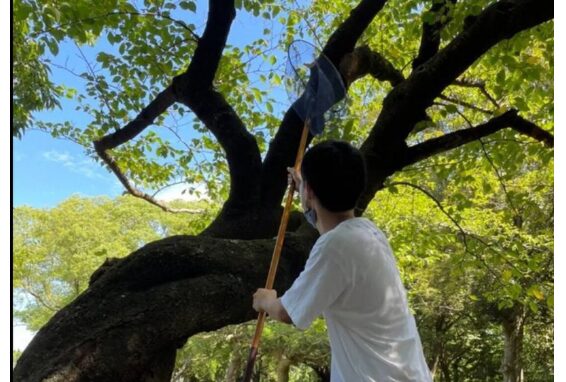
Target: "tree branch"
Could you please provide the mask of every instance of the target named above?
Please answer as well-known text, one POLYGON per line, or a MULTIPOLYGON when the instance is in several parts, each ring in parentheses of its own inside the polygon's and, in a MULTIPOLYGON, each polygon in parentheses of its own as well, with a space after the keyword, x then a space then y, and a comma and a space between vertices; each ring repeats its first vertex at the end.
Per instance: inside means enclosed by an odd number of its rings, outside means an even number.
POLYGON ((147 127, 170 106, 174 103, 174 97, 170 86, 163 91, 145 108, 141 111, 135 119, 131 121, 124 127, 93 142, 94 148, 98 155, 108 167, 115 175, 129 193, 134 196, 145 200, 155 205, 168 212, 192 212, 177 209, 173 209, 155 199, 151 196, 135 188, 127 178, 109 152, 112 149, 132 139, 140 133, 147 127))
POLYGON ((486 270, 488 270, 494 276, 497 281, 501 278, 486 261, 483 257, 475 252, 470 250, 469 247, 467 238, 470 237, 476 240, 485 246, 494 251, 485 241, 473 234, 468 232, 459 224, 457 220, 446 211, 439 200, 429 191, 422 187, 408 182, 400 181, 389 183, 388 186, 402 185, 411 187, 423 193, 433 201, 444 215, 456 226, 461 235, 461 237, 464 247, 464 252, 473 256, 482 263, 486 270))
POLYGON ((514 222, 522 222, 522 218, 519 210, 517 209, 510 196, 503 178, 500 171, 491 158, 488 152, 482 139, 477 139, 481 145, 484 156, 492 168, 500 184, 502 190, 509 205, 514 212, 514 216, 513 218, 514 222))
POLYGON ((390 129, 390 118, 395 117, 393 138, 405 139, 410 132, 414 128, 416 111, 421 111, 427 108, 442 91, 453 82, 471 65, 487 51, 501 41, 512 37, 517 33, 530 28, 551 19, 553 15, 553 3, 549 0, 501 0, 488 7, 474 19, 468 23, 467 27, 445 47, 411 74, 409 78, 393 90, 384 101, 384 109, 403 110, 398 114, 382 113, 376 123, 377 127, 370 136, 370 141, 383 130, 390 129), (407 113, 407 110, 416 110, 412 113, 407 113))
POLYGON ((340 71, 345 78, 346 88, 356 80, 368 74, 381 81, 388 81, 394 87, 404 80, 403 74, 398 70, 384 57, 380 53, 372 51, 368 46, 356 47, 353 52, 346 54, 340 63, 340 71))
POLYGON ((455 4, 457 0, 446 0, 442 1, 434 1, 432 6, 429 11, 429 12, 434 14, 436 19, 433 23, 423 22, 423 30, 418 55, 413 61, 412 66, 414 69, 421 65, 437 53, 440 46, 441 38, 440 34, 445 25, 450 21, 449 15, 450 9, 450 4, 455 4))
MULTIPOLYGON (((501 41, 512 37, 517 33, 537 25, 552 18, 553 14, 553 3, 549 0, 501 0, 487 8, 468 24, 466 28, 444 48, 412 74, 404 84, 405 88, 398 91, 401 92, 411 90, 414 86, 421 90, 409 92, 409 96, 402 101, 405 105, 410 104, 417 108, 427 107, 441 92, 445 88, 453 82, 471 65, 487 51, 501 41)), ((407 125, 400 129, 406 138, 413 126, 407 125)), ((392 93, 391 100, 396 98, 392 93)))
POLYGON ((492 110, 484 109, 475 105, 459 99, 446 96, 441 94, 439 97, 441 99, 454 104, 460 105, 473 110, 478 111, 484 114, 491 115, 495 114, 492 110))
MULTIPOLYGON (((371 132, 361 148, 368 165, 368 180, 367 187, 357 203, 356 214, 363 212, 378 190, 383 187, 385 179, 398 169, 403 154, 407 147, 405 141, 426 110, 448 85, 452 83, 470 66, 487 51, 501 41, 512 37, 516 34, 553 18, 553 3, 549 0, 501 0, 484 9, 477 17, 469 18, 463 31, 456 36, 448 45, 415 69, 407 79, 395 87, 384 99, 382 110, 371 132)), ((519 128, 530 130, 523 123, 519 128)))
POLYGON ((170 106, 176 101, 181 102, 190 107, 213 133, 225 151, 230 169, 231 183, 230 196, 225 206, 229 208, 239 204, 243 210, 253 204, 258 194, 258 181, 261 164, 259 149, 253 136, 248 132, 240 119, 220 94, 212 89, 212 84, 235 12, 233 0, 231 6, 222 0, 210 0, 209 15, 203 36, 198 39, 198 44, 188 69, 181 75, 173 79, 173 84, 163 91, 132 121, 123 128, 94 142, 95 150, 124 186, 128 192, 168 211, 176 211, 164 205, 151 196, 135 188, 125 176, 107 150, 114 148, 132 139, 139 134, 170 106))
POLYGON ((410 187, 420 191, 430 198, 437 206, 440 210, 458 229, 462 235, 464 241, 464 245, 467 247, 466 237, 467 235, 465 230, 461 226, 455 219, 455 218, 446 211, 439 200, 429 191, 422 187, 408 182, 401 181, 392 182, 387 184, 388 187, 391 186, 401 185, 410 187))
POLYGON ((166 204, 161 202, 152 196, 134 187, 125 175, 120 169, 113 157, 111 157, 107 151, 97 151, 97 152, 100 157, 106 164, 115 175, 122 184, 127 191, 127 192, 136 197, 143 199, 167 212, 178 213, 200 213, 200 211, 191 209, 177 209, 168 207, 166 204))
MULTIPOLYGON (((265 208, 271 208, 279 205, 287 187, 287 176, 286 167, 292 166, 298 149, 303 123, 291 107, 285 114, 280 126, 270 145, 262 166, 261 197, 261 205, 265 208)), ((385 0, 362 0, 350 13, 349 15, 334 32, 330 37, 322 52, 333 64, 337 68, 341 68, 340 64, 345 55, 354 50, 356 42, 375 16, 383 7, 385 0)), ((308 144, 313 137, 309 135, 308 144)))
POLYGON ((470 87, 479 89, 482 94, 491 102, 494 107, 499 108, 500 106, 498 102, 487 90, 484 81, 478 80, 460 79, 462 80, 454 80, 453 85, 457 86, 466 87, 470 87))
POLYGON ((347 19, 333 32, 324 48, 322 53, 333 63, 335 67, 339 67, 340 62, 344 55, 350 52, 354 49, 356 42, 377 14, 384 6, 386 0, 362 0, 350 13, 347 19))
POLYGON ((426 141, 408 148, 403 159, 403 167, 420 161, 432 156, 455 148, 483 137, 494 133, 508 126, 512 118, 517 113, 514 109, 494 118, 483 124, 472 128, 464 129, 460 130, 435 138, 426 141))
MULTIPOLYGON (((160 12, 155 13, 155 15, 156 15, 165 19, 169 20, 185 29, 191 36, 193 41, 198 42, 199 42, 200 38, 186 23, 181 20, 178 20, 173 18, 169 16, 167 16, 160 12)), ((146 15, 150 16, 154 15, 153 13, 147 13, 146 15)))
MULTIPOLYGON (((534 123, 525 119, 517 114, 514 119, 511 120, 509 126, 519 132, 545 144, 546 146, 551 148, 554 147, 554 136, 549 132, 540 127, 534 123)), ((483 113, 489 115, 493 115, 494 111, 483 109, 474 105, 461 100, 442 95, 440 95, 439 98, 483 113)), ((445 105, 441 103, 434 103, 443 106, 445 105)))
POLYGON ((97 77, 95 73, 94 69, 90 63, 77 42, 73 42, 75 46, 79 52, 82 59, 87 67, 90 74, 94 83, 94 86, 103 102, 106 106, 110 115, 113 115, 113 110, 105 93, 98 84, 97 77))
POLYGON ((186 72, 173 79, 173 91, 177 100, 188 106, 215 136, 225 152, 230 172, 231 185, 228 199, 224 205, 224 210, 244 212, 258 204, 261 157, 257 143, 253 135, 249 133, 241 120, 234 110, 226 101, 222 95, 213 89, 213 82, 235 13, 234 1, 218 0, 210 0, 207 25, 196 49, 192 60, 186 72))
POLYGON ((57 312, 60 308, 49 303, 38 293, 34 292, 32 287, 24 280, 23 281, 23 285, 22 289, 36 299, 37 302, 44 307, 52 312, 57 312))
POLYGON ((552 134, 538 126, 532 122, 525 119, 517 115, 511 122, 510 127, 521 133, 541 142, 542 142, 548 147, 554 147, 554 137, 552 134))
POLYGON ((146 107, 131 121, 125 126, 117 131, 107 135, 94 142, 94 146, 97 152, 110 150, 132 139, 142 132, 146 128, 153 123, 156 118, 167 110, 175 101, 171 86, 170 86, 164 90, 146 107))
POLYGON ((539 140, 544 142, 548 147, 553 147, 553 138, 551 134, 518 116, 516 110, 512 109, 503 114, 493 118, 481 125, 474 127, 460 130, 444 135, 440 137, 431 139, 424 142, 408 148, 403 157, 403 167, 420 161, 432 156, 461 146, 467 143, 474 141, 508 127, 516 129, 514 125, 519 125, 528 124, 532 130, 529 130, 529 136, 535 135, 543 137, 539 140))

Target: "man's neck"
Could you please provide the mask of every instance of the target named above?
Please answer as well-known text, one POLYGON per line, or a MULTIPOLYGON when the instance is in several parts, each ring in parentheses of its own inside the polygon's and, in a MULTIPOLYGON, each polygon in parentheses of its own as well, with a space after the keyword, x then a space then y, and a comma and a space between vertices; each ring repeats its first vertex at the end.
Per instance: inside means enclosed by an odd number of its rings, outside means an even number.
POLYGON ((335 228, 339 224, 344 221, 351 219, 355 217, 353 209, 348 211, 337 213, 331 212, 323 208, 316 208, 317 218, 317 227, 321 235, 335 228))

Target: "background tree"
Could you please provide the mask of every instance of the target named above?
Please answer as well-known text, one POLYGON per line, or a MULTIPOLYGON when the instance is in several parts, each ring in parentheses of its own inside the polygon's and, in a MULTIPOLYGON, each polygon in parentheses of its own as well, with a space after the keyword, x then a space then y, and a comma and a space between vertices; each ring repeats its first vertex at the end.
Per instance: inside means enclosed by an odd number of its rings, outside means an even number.
MULTIPOLYGON (((231 2, 210 0, 206 26, 202 32, 182 18, 199 7, 192 1, 134 4, 121 1, 103 2, 95 13, 89 2, 18 2, 14 14, 19 40, 17 58, 36 49, 33 58, 46 68, 52 65, 40 56, 47 48, 55 55, 62 39, 69 38, 81 45, 103 37, 114 47, 97 55, 100 72, 85 58, 86 95, 78 93, 79 108, 92 117, 87 126, 37 121, 32 126, 83 144, 89 155, 96 155, 118 178, 128 192, 169 210, 148 192, 176 181, 206 182, 212 199, 224 202, 215 219, 198 236, 174 236, 152 243, 97 271, 87 290, 58 313, 40 330, 15 367, 16 380, 169 380, 173 369, 176 349, 194 334, 253 318, 248 297, 264 280, 286 186, 286 171, 296 152, 302 123, 291 108, 279 119, 270 110, 277 101, 267 86, 255 87, 251 57, 266 57, 274 69, 281 54, 266 55, 266 39, 259 38, 242 49, 226 43, 237 8, 267 19, 279 18, 284 30, 279 42, 285 47, 293 38, 304 36, 318 41, 323 52, 339 69, 349 89, 350 118, 341 118, 338 129, 325 136, 345 138, 359 145, 368 163, 368 185, 357 205, 357 213, 362 215, 377 192, 404 169, 415 169, 426 160, 444 161, 454 148, 464 164, 450 163, 437 184, 446 188, 458 181, 475 182, 452 175, 466 170, 472 159, 492 150, 514 158, 505 165, 520 167, 525 155, 540 156, 543 165, 552 145, 552 28, 553 6, 551 1, 513 0, 466 2, 375 1, 339 2, 325 7, 317 3, 304 10, 292 2, 281 5, 270 2, 231 2), (185 115, 188 107, 202 138, 182 147, 147 129, 153 123, 173 138, 180 130, 167 125, 165 116, 185 115), (497 139, 489 148, 466 144, 488 136, 497 139), (533 148, 515 147, 506 140, 525 142, 540 141, 533 148), (206 163, 199 163, 195 156, 202 149, 209 151, 206 163), (252 107, 258 101, 266 110, 252 107)), ((315 237, 298 219, 291 224, 276 287, 282 293, 299 273, 315 237)), ((29 111, 55 105, 49 100, 60 95, 44 75, 14 95, 21 123, 14 125, 19 133, 32 121, 29 111)), ((275 70, 264 77, 265 83, 276 84, 281 78, 275 70)), ((24 81, 27 71, 17 69, 14 80, 24 81)), ((477 241, 466 253, 476 254, 477 241)), ((507 251, 502 260, 521 251, 507 251)), ((466 203, 465 193, 454 202, 466 203)))
POLYGON ((196 213, 186 216, 165 213, 129 196, 120 197, 115 200, 104 198, 87 199, 74 196, 52 209, 47 210, 24 207, 15 208, 13 216, 14 229, 13 238, 14 242, 13 271, 16 304, 22 308, 16 310, 15 317, 23 321, 30 330, 37 331, 59 310, 80 295, 87 287, 91 276, 104 261, 107 267, 114 261, 153 241, 173 235, 190 232, 197 233, 204 228, 218 210, 208 202, 189 203, 178 201, 173 202, 173 206, 191 207, 196 213))

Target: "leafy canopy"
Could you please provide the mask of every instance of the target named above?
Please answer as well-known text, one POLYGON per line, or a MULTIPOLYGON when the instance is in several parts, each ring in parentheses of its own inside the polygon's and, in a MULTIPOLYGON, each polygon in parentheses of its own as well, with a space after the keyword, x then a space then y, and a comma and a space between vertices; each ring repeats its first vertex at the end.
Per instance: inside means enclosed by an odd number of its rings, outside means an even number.
MULTIPOLYGON (((203 1, 144 1, 104 0, 93 7, 90 1, 63 2, 23 0, 14 4, 14 79, 15 85, 13 134, 20 137, 27 127, 40 129, 83 145, 87 154, 93 156, 92 141, 127 124, 161 91, 171 83, 172 78, 186 70, 204 26, 208 4, 203 1), (56 118, 47 118, 39 111, 59 107, 65 113, 56 118)), ((290 102, 282 89, 287 47, 296 38, 311 40, 320 48, 357 1, 312 2, 237 1, 237 14, 214 83, 253 134, 263 154, 290 102)), ((411 144, 480 122, 512 107, 518 109, 524 117, 551 131, 553 127, 553 23, 549 22, 519 34, 499 44, 479 59, 464 75, 464 79, 484 84, 482 89, 451 85, 427 112, 431 119, 421 122, 422 131, 410 136, 411 144)), ((189 109, 176 103, 138 138, 112 150, 118 164, 135 184, 145 189, 154 190, 178 181, 205 185, 210 196, 221 202, 228 194, 228 170, 223 151, 211 134, 189 109)), ((423 23, 433 23, 440 18, 448 22, 442 31, 441 48, 463 29, 466 17, 475 15, 494 1, 447 2, 449 13, 442 15, 430 11, 431 1, 390 0, 368 27, 359 42, 380 53, 407 77, 410 72, 412 60, 418 52, 423 23)), ((329 120, 329 127, 321 139, 334 138, 347 140, 359 145, 365 138, 381 109, 381 102, 392 86, 367 76, 353 84, 348 93, 345 112, 329 120)), ((514 150, 508 155, 517 155, 519 164, 523 151, 510 144, 501 150, 514 150)), ((516 134, 503 132, 498 134, 514 140, 516 134)), ((478 147, 471 146, 466 150, 475 151, 478 147)))

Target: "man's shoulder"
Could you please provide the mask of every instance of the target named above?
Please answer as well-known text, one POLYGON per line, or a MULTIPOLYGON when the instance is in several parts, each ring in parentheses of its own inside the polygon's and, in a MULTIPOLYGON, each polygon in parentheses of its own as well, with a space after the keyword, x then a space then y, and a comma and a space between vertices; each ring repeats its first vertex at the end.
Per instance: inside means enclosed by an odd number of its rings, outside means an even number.
POLYGON ((392 249, 386 236, 374 223, 367 219, 359 219, 346 227, 336 234, 331 245, 337 249, 343 256, 345 261, 358 264, 371 264, 387 262, 394 258, 392 249))
POLYGON ((375 248, 378 241, 382 243, 387 240, 383 234, 370 220, 363 218, 355 218, 344 222, 331 231, 330 231, 320 238, 316 246, 318 252, 327 253, 332 257, 332 253, 338 257, 345 257, 349 258, 356 257, 356 253, 362 255, 366 253, 369 248, 375 248))
POLYGON ((332 236, 327 239, 337 242, 358 243, 362 241, 378 239, 385 239, 385 236, 381 230, 370 220, 366 218, 354 218, 346 221, 337 226, 336 229, 331 232, 332 236))

